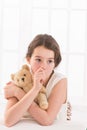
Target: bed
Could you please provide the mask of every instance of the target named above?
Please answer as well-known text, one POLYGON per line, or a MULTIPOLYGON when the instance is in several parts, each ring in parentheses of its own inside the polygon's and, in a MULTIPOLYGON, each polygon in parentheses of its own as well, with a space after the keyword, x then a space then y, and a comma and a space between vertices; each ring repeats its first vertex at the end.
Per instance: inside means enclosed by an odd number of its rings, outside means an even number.
MULTIPOLYGON (((55 129, 60 130, 86 130, 86 126, 87 122, 86 121, 87 117, 86 119, 81 121, 82 120, 78 120, 77 116, 75 119, 76 113, 75 114, 76 111, 79 112, 77 110, 72 113, 75 115, 73 116, 72 115, 72 120, 70 121, 61 121, 55 120, 54 124, 50 126, 42 126, 36 123, 35 121, 27 119, 23 119, 15 125, 11 127, 10 126, 10 130, 17 130, 21 129, 22 130, 26 130, 24 129, 29 130, 30 128, 30 130, 34 129, 39 130, 49 130, 47 129, 52 130, 57 130, 55 129)), ((3 120, 3 115, 5 106, 1 104, 0 105, 0 130, 9 130, 9 128, 5 126, 4 127, 3 120)))

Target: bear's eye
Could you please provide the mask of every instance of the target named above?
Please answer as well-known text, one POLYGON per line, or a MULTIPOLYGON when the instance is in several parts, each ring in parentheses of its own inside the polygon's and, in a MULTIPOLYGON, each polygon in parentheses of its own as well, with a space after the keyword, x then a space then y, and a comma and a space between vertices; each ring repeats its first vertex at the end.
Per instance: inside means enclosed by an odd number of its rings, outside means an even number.
POLYGON ((26 76, 26 74, 23 75, 26 76))

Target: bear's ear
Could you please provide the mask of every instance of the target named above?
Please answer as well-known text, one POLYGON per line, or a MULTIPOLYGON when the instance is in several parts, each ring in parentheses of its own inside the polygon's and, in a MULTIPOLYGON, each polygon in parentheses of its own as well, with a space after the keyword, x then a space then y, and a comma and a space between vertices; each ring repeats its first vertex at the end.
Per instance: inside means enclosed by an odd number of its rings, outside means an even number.
POLYGON ((25 69, 29 71, 29 66, 26 64, 22 66, 22 69, 25 69))
POLYGON ((11 74, 11 79, 14 80, 14 78, 15 74, 11 74))

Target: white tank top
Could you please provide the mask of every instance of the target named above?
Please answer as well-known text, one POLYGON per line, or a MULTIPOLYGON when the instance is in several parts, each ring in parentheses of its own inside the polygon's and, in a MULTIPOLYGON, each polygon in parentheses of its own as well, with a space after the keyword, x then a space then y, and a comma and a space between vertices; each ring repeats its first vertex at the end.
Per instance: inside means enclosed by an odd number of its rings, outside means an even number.
MULTIPOLYGON (((47 93, 47 97, 49 97, 49 95, 50 95, 53 88, 59 81, 65 78, 66 78, 66 76, 60 73, 58 73, 54 72, 49 81, 46 87, 47 93)), ((57 119, 62 120, 62 121, 67 119, 67 102, 64 104, 63 104, 57 116, 57 119)))

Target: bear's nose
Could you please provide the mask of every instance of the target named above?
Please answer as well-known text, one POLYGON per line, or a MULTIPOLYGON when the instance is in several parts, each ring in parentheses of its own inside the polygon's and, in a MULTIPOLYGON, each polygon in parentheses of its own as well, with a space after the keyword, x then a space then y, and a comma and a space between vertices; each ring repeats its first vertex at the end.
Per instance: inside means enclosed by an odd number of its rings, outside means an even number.
POLYGON ((24 81, 24 78, 21 78, 22 81, 24 81))

